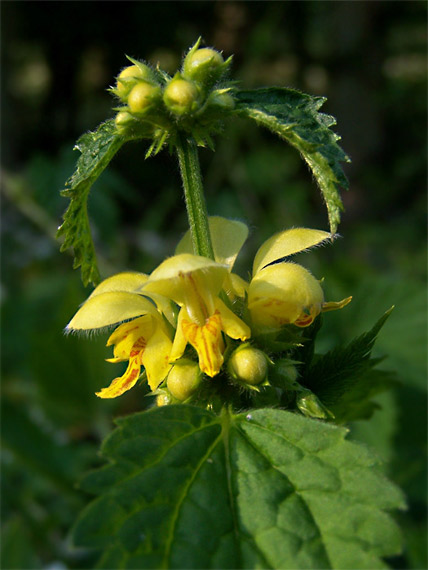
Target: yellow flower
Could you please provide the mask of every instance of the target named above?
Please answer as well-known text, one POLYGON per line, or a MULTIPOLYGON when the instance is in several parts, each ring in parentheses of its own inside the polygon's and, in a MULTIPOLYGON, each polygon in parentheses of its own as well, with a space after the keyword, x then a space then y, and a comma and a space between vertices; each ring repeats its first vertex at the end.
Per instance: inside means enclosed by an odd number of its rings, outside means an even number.
POLYGON ((244 301, 248 303, 248 313, 256 331, 275 330, 286 324, 294 324, 301 327, 309 326, 320 312, 341 308, 350 302, 351 297, 338 302, 326 303, 320 284, 305 268, 289 261, 289 256, 325 242, 333 237, 326 232, 302 228, 297 228, 280 232, 265 242, 257 252, 253 266, 253 278, 249 283, 232 272, 235 260, 248 235, 248 229, 243 223, 213 216, 209 221, 215 260, 193 255, 189 232, 185 235, 177 246, 176 255, 166 260, 148 276, 140 273, 121 273, 103 281, 88 298, 67 326, 67 331, 87 331, 100 329, 113 325, 118 326, 106 343, 115 349, 110 362, 129 361, 126 372, 96 394, 103 399, 117 397, 136 384, 143 366, 150 386, 153 391, 167 378, 173 364, 182 357, 188 344, 192 345, 198 354, 200 370, 212 378, 219 373, 224 361, 225 336, 244 341, 251 337, 250 327, 232 310, 237 296, 242 300, 236 305, 242 309, 244 301), (176 316, 177 304, 181 308, 176 316))
POLYGON ((154 391, 168 374, 170 367, 169 360, 172 344, 167 325, 157 307, 159 304, 169 320, 173 320, 172 311, 166 300, 154 295, 150 295, 151 299, 141 295, 140 289, 147 282, 148 276, 140 273, 121 273, 103 281, 93 292, 66 327, 66 331, 89 331, 103 328, 133 319, 120 325, 108 339, 107 346, 114 345, 114 358, 108 359, 109 362, 129 361, 126 372, 120 377, 114 379, 109 387, 103 389, 96 395, 102 398, 114 398, 133 387, 139 378, 141 367, 145 368, 149 385, 154 391))
POLYGON ((344 308, 351 300, 351 296, 338 302, 324 302, 324 296, 321 286, 308 270, 300 265, 290 262, 287 258, 292 255, 324 243, 335 236, 323 231, 303 228, 294 228, 279 233, 273 236, 262 245, 255 257, 253 267, 253 277, 248 288, 248 306, 253 324, 260 329, 276 329, 286 324, 292 324, 302 327, 309 326, 320 312, 344 308))
POLYGON ((194 347, 198 355, 200 368, 203 372, 212 377, 218 374, 223 363, 223 356, 224 344, 222 332, 231 338, 244 340, 250 337, 251 332, 248 326, 220 299, 219 294, 228 275, 228 266, 211 260, 207 258, 186 253, 182 253, 165 260, 151 275, 141 291, 150 293, 154 293, 172 299, 181 307, 178 317, 177 328, 170 357, 171 362, 175 361, 181 357, 188 343, 194 347))
MULTIPOLYGON (((324 302, 324 296, 321 286, 308 270, 300 265, 291 262, 287 259, 292 255, 331 241, 335 237, 327 232, 304 228, 293 228, 274 235, 263 244, 256 253, 253 265, 253 277, 250 284, 231 271, 237 256, 248 235, 248 227, 241 222, 230 220, 220 217, 209 217, 209 224, 215 258, 218 263, 226 264, 229 270, 222 287, 232 302, 235 296, 242 297, 247 296, 248 307, 253 325, 258 329, 277 329, 286 324, 294 324, 301 327, 309 326, 320 312, 342 308, 350 302, 351 297, 338 302, 324 302)), ((177 253, 192 252, 190 234, 188 231, 176 248, 177 253)))
MULTIPOLYGON (((236 258, 248 236, 248 227, 242 222, 231 220, 218 216, 209 216, 209 226, 214 254, 216 262, 227 266, 229 272, 226 276, 222 288, 232 302, 236 296, 244 298, 248 283, 232 271, 236 258)), ((188 253, 194 253, 191 238, 190 231, 187 231, 176 247, 175 254, 188 253)))

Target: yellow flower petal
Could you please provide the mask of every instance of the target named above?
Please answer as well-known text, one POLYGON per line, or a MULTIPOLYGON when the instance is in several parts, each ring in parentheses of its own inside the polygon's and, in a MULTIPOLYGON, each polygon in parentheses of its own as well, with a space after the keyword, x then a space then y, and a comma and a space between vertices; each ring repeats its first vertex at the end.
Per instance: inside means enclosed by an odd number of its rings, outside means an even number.
POLYGON ((238 275, 234 273, 229 273, 231 274, 227 275, 223 285, 223 289, 230 300, 233 301, 236 296, 243 298, 248 290, 249 283, 242 278, 238 275))
POLYGON ((323 292, 317 280, 306 269, 299 265, 291 263, 281 263, 275 265, 271 265, 260 270, 250 283, 248 294, 248 306, 254 324, 259 327, 276 329, 285 324, 294 323, 300 326, 308 326, 316 315, 320 313, 323 301, 323 292), (310 322, 307 317, 312 318, 310 322))
POLYGON ((132 388, 136 383, 140 374, 141 364, 135 359, 130 359, 127 369, 123 376, 114 379, 109 387, 101 389, 101 391, 96 393, 97 396, 104 399, 117 397, 121 395, 126 391, 132 388))
POLYGON ((98 294, 94 297, 90 297, 82 306, 67 326, 66 331, 81 330, 91 330, 104 327, 118 323, 125 320, 147 314, 159 315, 152 302, 138 294, 127 292, 120 292, 112 291, 98 294))
MULTIPOLYGON (((208 220, 214 254, 216 262, 227 265, 231 271, 237 256, 248 236, 248 228, 244 223, 217 216, 211 216, 208 220)), ((176 249, 176 254, 187 253, 194 253, 191 238, 190 231, 187 231, 179 243, 176 249)))
POLYGON ((326 302, 322 304, 322 312, 325 312, 333 310, 341 309, 343 308, 351 302, 352 298, 352 296, 350 296, 338 302, 326 302))
POLYGON ((143 295, 147 295, 150 299, 154 301, 158 309, 166 318, 171 325, 175 328, 177 319, 177 306, 168 298, 162 295, 157 294, 152 292, 145 291, 143 287, 140 292, 143 295))
POLYGON ((161 326, 157 326, 155 331, 148 341, 141 358, 146 371, 148 383, 153 392, 166 377, 171 367, 170 360, 170 355, 172 347, 172 342, 161 326))
POLYGON ((198 354, 199 360, 199 364, 201 371, 213 378, 219 372, 223 362, 223 342, 221 332, 221 315, 216 311, 206 322, 202 327, 183 317, 181 324, 184 336, 189 343, 194 347, 198 354))
POLYGON ((136 272, 124 272, 117 274, 110 277, 101 282, 93 291, 89 298, 91 298, 102 293, 116 291, 134 292, 141 288, 148 279, 148 275, 136 272))
POLYGON ((174 362, 180 358, 183 354, 185 350, 187 344, 187 340, 184 335, 182 325, 183 318, 189 321, 191 320, 184 306, 180 311, 178 316, 177 327, 170 356, 170 361, 174 362))
POLYGON ((144 287, 144 291, 152 291, 173 299, 180 303, 184 301, 183 276, 188 275, 197 276, 202 287, 208 286, 212 294, 217 294, 221 289, 224 279, 228 272, 227 266, 218 264, 214 261, 204 257, 188 254, 180 254, 167 259, 163 262, 153 271, 144 287))
POLYGON ((300 315, 293 324, 300 327, 307 327, 311 325, 320 312, 318 305, 314 305, 308 310, 304 309, 300 315))
POLYGON ((234 339, 247 340, 251 335, 251 330, 233 311, 229 309, 221 299, 217 298, 215 301, 216 310, 220 313, 221 319, 221 327, 227 336, 234 339))
POLYGON ((219 264, 207 258, 186 254, 181 254, 165 260, 151 275, 143 290, 145 291, 157 293, 172 299, 181 306, 185 306, 192 320, 202 326, 207 318, 214 312, 214 298, 220 291, 228 272, 227 266, 219 264))
POLYGON ((143 350, 147 344, 147 340, 152 335, 154 327, 154 323, 152 315, 144 315, 144 316, 123 324, 116 329, 109 338, 107 342, 107 346, 115 345, 114 350, 114 358, 128 359, 136 356, 135 349, 143 350))
POLYGON ((276 234, 266 241, 259 249, 255 257, 253 265, 253 277, 257 272, 270 263, 320 244, 335 236, 325 231, 302 228, 293 228, 276 234))

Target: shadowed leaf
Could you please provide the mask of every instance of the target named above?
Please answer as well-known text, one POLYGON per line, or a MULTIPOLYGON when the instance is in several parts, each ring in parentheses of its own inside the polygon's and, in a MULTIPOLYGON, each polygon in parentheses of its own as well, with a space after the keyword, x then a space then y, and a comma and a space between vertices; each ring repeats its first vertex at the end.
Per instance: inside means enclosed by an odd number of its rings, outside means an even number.
POLYGON ((278 135, 298 150, 310 168, 319 186, 327 207, 331 233, 335 233, 340 219, 340 212, 344 209, 339 193, 339 187, 348 188, 348 183, 340 163, 351 161, 337 143, 340 137, 330 129, 336 122, 334 117, 318 112, 326 98, 312 96, 292 89, 274 87, 249 90, 237 90, 234 95, 237 102, 236 109, 240 115, 251 119, 278 135))
POLYGON ((82 280, 85 286, 91 283, 96 285, 100 280, 88 217, 87 204, 88 197, 91 187, 126 140, 116 130, 114 120, 109 120, 99 126, 96 131, 84 134, 77 142, 75 148, 80 151, 81 155, 77 161, 76 170, 66 184, 66 189, 62 192, 63 196, 70 198, 70 203, 64 215, 64 220, 57 233, 57 237, 64 236, 64 241, 61 247, 61 252, 73 247, 74 253, 74 268, 81 267, 82 280))

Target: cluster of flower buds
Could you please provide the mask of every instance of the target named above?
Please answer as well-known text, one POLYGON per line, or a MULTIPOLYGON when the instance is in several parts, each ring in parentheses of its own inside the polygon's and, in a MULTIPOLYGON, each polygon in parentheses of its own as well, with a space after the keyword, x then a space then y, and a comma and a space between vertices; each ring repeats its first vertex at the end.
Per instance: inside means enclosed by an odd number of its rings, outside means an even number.
POLYGON ((176 129, 187 130, 196 135, 197 142, 203 145, 210 135, 219 130, 218 122, 225 112, 234 108, 234 99, 230 92, 231 88, 224 81, 231 62, 231 57, 225 62, 221 53, 211 48, 201 48, 199 39, 184 58, 181 69, 172 77, 159 69, 153 69, 147 64, 128 57, 132 64, 121 71, 117 78, 116 86, 109 90, 119 98, 123 106, 119 107, 115 120, 118 131, 122 134, 136 137, 153 138, 157 143, 157 151, 169 136, 173 135, 176 129))

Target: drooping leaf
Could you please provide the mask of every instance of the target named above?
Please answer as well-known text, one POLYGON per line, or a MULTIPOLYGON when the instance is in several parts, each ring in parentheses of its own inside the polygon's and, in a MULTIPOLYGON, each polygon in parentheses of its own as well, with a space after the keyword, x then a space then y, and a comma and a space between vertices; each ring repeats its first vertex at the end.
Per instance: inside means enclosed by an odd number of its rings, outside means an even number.
POLYGON ((369 400, 376 394, 395 385, 396 381, 395 374, 389 372, 373 369, 379 360, 370 357, 375 341, 380 330, 391 313, 392 307, 374 325, 371 330, 359 336, 345 346, 338 346, 323 355, 315 355, 307 367, 303 371, 301 383, 311 389, 334 414, 337 422, 346 422, 370 417, 377 405, 369 400))
POLYGON ((378 471, 375 460, 365 448, 345 440, 347 430, 279 410, 264 409, 234 416, 225 411, 219 416, 196 407, 181 405, 154 409, 118 420, 118 429, 105 441, 102 451, 110 463, 87 476, 81 485, 88 491, 99 495, 82 513, 74 528, 73 537, 75 545, 96 548, 101 551, 99 568, 317 568, 387 568, 381 557, 400 552, 400 532, 386 511, 404 506, 401 492, 378 471))
POLYGON ((74 268, 81 267, 82 282, 86 285, 90 283, 96 284, 100 281, 88 217, 87 202, 90 189, 94 183, 118 151, 126 139, 118 133, 113 120, 109 120, 99 126, 96 131, 84 134, 77 142, 75 148, 80 151, 81 155, 77 161, 76 170, 66 184, 66 189, 62 192, 63 196, 70 198, 70 203, 64 215, 63 222, 58 231, 57 237, 64 236, 64 241, 61 247, 61 252, 73 247, 74 253, 74 268))
POLYGON ((349 159, 337 142, 341 138, 330 129, 336 122, 332 116, 318 112, 326 99, 322 97, 316 97, 288 88, 273 87, 250 90, 236 90, 235 95, 237 112, 242 116, 250 118, 278 135, 298 150, 310 168, 319 186, 327 207, 331 233, 335 233, 340 219, 340 212, 344 209, 339 193, 339 187, 348 188, 348 183, 340 163, 349 159))

